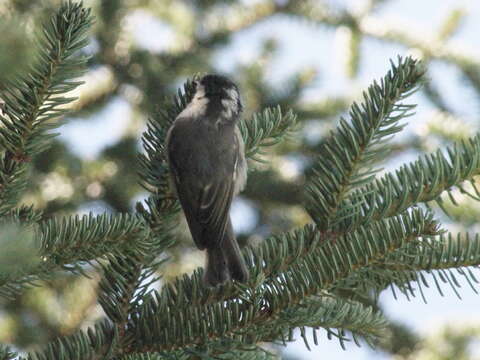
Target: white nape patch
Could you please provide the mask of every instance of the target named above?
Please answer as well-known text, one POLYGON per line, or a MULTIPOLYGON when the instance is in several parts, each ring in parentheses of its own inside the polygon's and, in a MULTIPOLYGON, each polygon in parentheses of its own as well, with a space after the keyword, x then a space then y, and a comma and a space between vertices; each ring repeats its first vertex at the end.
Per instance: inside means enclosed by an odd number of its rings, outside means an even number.
POLYGON ((222 117, 229 118, 233 116, 235 114, 239 112, 239 105, 238 107, 239 100, 239 96, 238 92, 235 88, 231 88, 227 90, 226 90, 228 97, 227 99, 223 99, 222 102, 223 111, 222 112, 222 117))
POLYGON ((236 195, 244 189, 247 181, 247 163, 245 157, 245 146, 238 126, 235 126, 235 136, 238 146, 238 156, 236 160, 234 169, 233 180, 235 185, 234 190, 234 195, 236 195))
POLYGON ((204 116, 206 114, 207 106, 209 99, 205 95, 205 90, 204 86, 197 82, 196 91, 194 97, 188 104, 184 110, 178 115, 178 118, 183 117, 194 117, 192 118, 204 116))

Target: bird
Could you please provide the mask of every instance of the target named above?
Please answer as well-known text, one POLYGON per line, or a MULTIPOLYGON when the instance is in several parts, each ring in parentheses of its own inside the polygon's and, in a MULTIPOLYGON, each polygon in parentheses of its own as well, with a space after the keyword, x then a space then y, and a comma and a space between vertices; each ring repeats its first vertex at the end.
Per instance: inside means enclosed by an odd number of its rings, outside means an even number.
POLYGON ((238 125, 243 109, 238 86, 226 76, 215 74, 207 74, 193 81, 194 91, 193 96, 184 109, 177 116, 168 130, 166 138, 166 147, 171 181, 184 213, 193 240, 198 249, 206 251, 206 262, 203 280, 206 285, 213 287, 232 280, 244 283, 248 280, 249 272, 234 233, 229 213, 233 198, 244 189, 247 179, 247 163, 245 157, 245 146, 238 125))

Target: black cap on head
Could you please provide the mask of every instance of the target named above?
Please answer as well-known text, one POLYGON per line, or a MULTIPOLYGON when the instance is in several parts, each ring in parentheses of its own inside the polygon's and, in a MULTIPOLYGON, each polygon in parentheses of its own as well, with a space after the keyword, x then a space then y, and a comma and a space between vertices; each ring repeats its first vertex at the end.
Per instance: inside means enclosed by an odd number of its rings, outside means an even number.
POLYGON ((224 94, 224 90, 230 89, 234 88, 238 93, 238 89, 236 84, 226 77, 221 75, 213 74, 207 74, 200 79, 200 84, 203 85, 206 94, 211 95, 220 95, 224 94))

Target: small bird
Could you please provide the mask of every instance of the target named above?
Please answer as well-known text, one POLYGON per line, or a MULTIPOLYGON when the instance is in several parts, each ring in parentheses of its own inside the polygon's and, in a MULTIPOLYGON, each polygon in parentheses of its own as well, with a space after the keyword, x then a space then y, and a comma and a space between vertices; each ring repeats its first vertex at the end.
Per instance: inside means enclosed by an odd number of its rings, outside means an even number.
POLYGON ((224 76, 209 74, 194 82, 195 92, 192 99, 174 121, 168 132, 166 140, 169 166, 173 185, 182 207, 193 239, 198 249, 207 251, 207 257, 204 281, 210 287, 232 279, 242 282, 248 281, 248 271, 233 231, 229 213, 233 197, 243 190, 247 177, 247 165, 244 153, 244 144, 237 124, 242 112, 242 105, 238 88, 233 82, 224 76))

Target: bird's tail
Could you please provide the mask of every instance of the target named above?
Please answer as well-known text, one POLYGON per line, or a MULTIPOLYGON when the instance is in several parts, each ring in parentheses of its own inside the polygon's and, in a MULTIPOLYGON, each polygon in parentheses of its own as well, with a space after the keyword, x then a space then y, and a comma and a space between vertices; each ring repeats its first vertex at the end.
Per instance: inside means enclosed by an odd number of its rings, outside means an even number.
POLYGON ((247 282, 249 273, 238 244, 233 232, 231 221, 229 219, 225 236, 221 244, 211 248, 207 248, 207 259, 204 279, 207 285, 212 286, 222 283, 229 279, 236 280, 240 282, 247 282))
POLYGON ((217 246, 215 247, 205 249, 207 250, 207 256, 204 277, 205 285, 212 286, 216 286, 217 284, 225 282, 228 278, 228 268, 226 262, 226 260, 221 247, 217 246))

